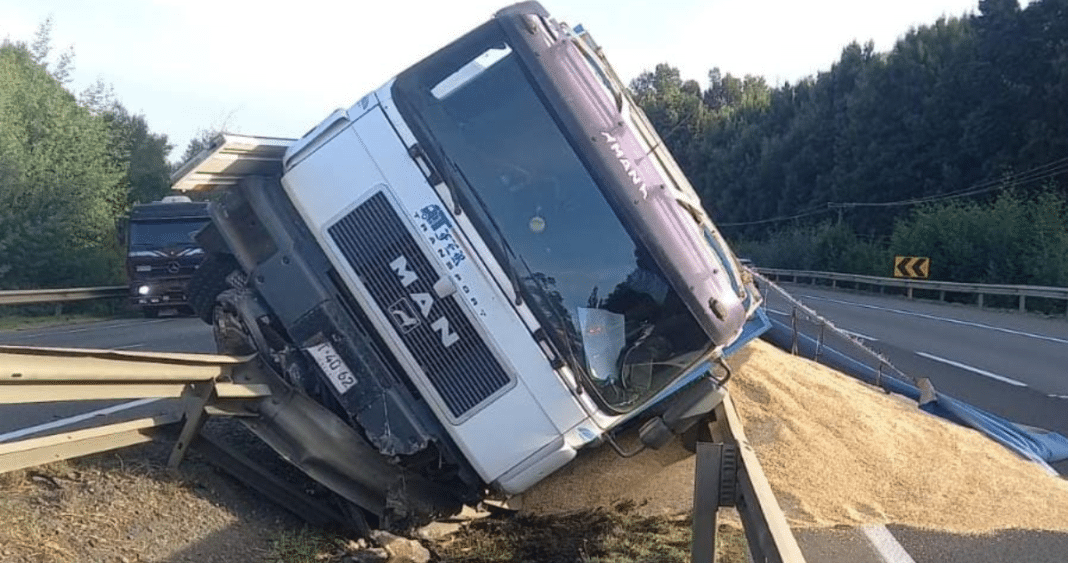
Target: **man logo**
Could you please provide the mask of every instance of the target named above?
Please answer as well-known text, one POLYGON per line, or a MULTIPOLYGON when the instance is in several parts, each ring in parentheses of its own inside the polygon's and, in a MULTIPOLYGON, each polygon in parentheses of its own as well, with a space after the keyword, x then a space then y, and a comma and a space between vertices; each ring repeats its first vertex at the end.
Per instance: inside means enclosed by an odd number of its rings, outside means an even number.
POLYGON ((402 298, 388 308, 388 312, 398 330, 405 334, 419 326, 421 322, 415 314, 411 304, 406 298, 402 298))
MULTIPOLYGON (((417 304, 422 318, 426 319, 430 324, 431 329, 438 333, 441 342, 444 347, 448 347, 454 344, 459 340, 459 336, 451 327, 448 319, 442 315, 435 319, 430 318, 435 315, 434 307, 436 301, 432 293, 410 291, 408 298, 403 298, 392 306, 389 311, 395 323, 400 323, 402 319, 411 319, 415 323, 406 325, 398 324, 399 328, 405 333, 413 329, 421 323, 415 312, 412 302, 417 304), (403 314, 397 307, 404 307, 403 314)), ((389 264, 402 287, 409 289, 419 278, 415 271, 411 269, 405 256, 400 255, 389 264)))

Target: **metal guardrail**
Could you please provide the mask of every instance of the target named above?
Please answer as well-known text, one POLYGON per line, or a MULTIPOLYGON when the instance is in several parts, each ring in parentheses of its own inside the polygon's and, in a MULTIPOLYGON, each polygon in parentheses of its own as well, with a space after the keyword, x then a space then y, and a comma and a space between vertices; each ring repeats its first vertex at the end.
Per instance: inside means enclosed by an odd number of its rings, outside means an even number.
POLYGON ((338 511, 336 507, 279 478, 253 460, 200 432, 208 417, 256 417, 265 401, 279 403, 279 389, 272 388, 272 374, 253 356, 230 356, 201 354, 0 346, 0 406, 62 401, 107 400, 150 398, 178 400, 167 410, 153 416, 0 443, 0 474, 156 440, 174 441, 167 466, 175 469, 191 448, 199 449, 206 459, 313 525, 350 526, 353 518, 338 511))
POLYGON ((0 305, 15 305, 49 303, 56 303, 87 300, 124 297, 128 295, 129 286, 118 286, 92 287, 57 289, 33 290, 12 290, 0 291, 0 305))
POLYGON ((696 457, 691 555, 691 563, 715 563, 716 528, 717 512, 720 507, 736 507, 742 522, 751 560, 762 563, 805 563, 805 559, 756 455, 744 432, 742 422, 728 393, 715 409, 714 420, 708 428, 712 441, 699 440, 696 445, 696 457))
POLYGON ((785 278, 795 283, 806 280, 814 285, 818 279, 827 281, 832 288, 837 288, 841 282, 853 284, 855 290, 864 286, 877 287, 883 290, 888 287, 905 289, 906 295, 911 300, 914 296, 914 290, 939 291, 939 300, 944 301, 947 294, 976 294, 976 304, 980 307, 984 307, 984 295, 1000 295, 1017 297, 1019 310, 1026 311, 1026 299, 1031 297, 1064 300, 1068 309, 1068 288, 1064 287, 966 283, 894 278, 827 272, 763 268, 754 268, 757 272, 778 282, 785 278))

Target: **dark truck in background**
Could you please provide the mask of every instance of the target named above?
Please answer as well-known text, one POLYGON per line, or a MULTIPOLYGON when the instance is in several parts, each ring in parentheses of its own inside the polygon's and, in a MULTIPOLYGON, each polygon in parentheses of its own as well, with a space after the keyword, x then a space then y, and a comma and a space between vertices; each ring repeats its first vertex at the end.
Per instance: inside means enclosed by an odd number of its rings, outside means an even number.
POLYGON ((130 303, 141 310, 146 317, 156 317, 163 311, 172 309, 180 313, 190 313, 186 286, 194 271, 203 260, 204 252, 193 239, 193 235, 210 221, 207 202, 196 202, 185 196, 167 196, 160 201, 134 205, 123 230, 126 253, 126 268, 130 289, 130 303))

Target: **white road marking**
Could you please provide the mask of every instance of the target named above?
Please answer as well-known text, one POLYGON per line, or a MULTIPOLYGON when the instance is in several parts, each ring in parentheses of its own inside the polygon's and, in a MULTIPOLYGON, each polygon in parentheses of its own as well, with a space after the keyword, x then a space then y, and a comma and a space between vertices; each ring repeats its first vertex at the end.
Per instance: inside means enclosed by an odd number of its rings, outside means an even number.
POLYGON ((1062 399, 1068 399, 1068 394, 1050 394, 1049 397, 1053 398, 1062 399))
POLYGON ((119 346, 110 348, 112 350, 120 350, 136 348, 142 347, 146 344, 142 343, 138 343, 136 344, 132 344, 123 346, 119 346))
POLYGON ((872 342, 878 342, 878 339, 864 334, 856 332, 843 329, 839 327, 839 330, 855 338, 872 342))
POLYGON ((170 319, 157 319, 155 320, 146 320, 127 323, 102 326, 97 325, 93 326, 57 331, 45 331, 27 334, 25 333, 11 333, 11 339, 23 340, 24 339, 36 338, 42 336, 47 336, 65 334, 71 334, 85 332, 96 330, 106 330, 116 328, 124 328, 126 327, 165 322, 170 319))
POLYGON ((790 316, 790 313, 774 309, 768 308, 765 310, 772 313, 783 316, 790 316))
POLYGON ((884 525, 865 525, 860 528, 862 533, 883 560, 887 563, 916 563, 884 525))
POLYGON ((884 311, 960 325, 986 329, 994 331, 1063 344, 1068 344, 1068 339, 1060 338, 1000 327, 976 322, 966 321, 893 308, 872 305, 809 295, 797 295, 805 299, 809 299, 884 311))
POLYGON ((929 359, 956 367, 994 379, 1012 385, 1020 387, 1027 387, 1027 384, 1011 378, 1003 376, 972 366, 923 352, 916 351, 916 354, 929 359))
POLYGON ((46 423, 13 431, 0 435, 0 443, 6 442, 26 436, 71 425, 96 417, 115 413, 153 403, 163 399, 157 398, 150 398, 124 403, 46 423))

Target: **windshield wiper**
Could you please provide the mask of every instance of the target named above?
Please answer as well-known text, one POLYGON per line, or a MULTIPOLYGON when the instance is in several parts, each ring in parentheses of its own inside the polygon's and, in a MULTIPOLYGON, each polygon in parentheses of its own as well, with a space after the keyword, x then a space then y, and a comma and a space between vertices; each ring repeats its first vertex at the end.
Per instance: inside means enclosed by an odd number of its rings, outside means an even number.
POLYGON ((542 302, 541 309, 546 311, 550 314, 557 325, 564 333, 564 343, 566 348, 566 352, 572 366, 576 368, 580 366, 575 349, 574 341, 578 339, 581 343, 581 337, 576 337, 573 333, 573 323, 568 319, 563 317, 558 309, 554 307, 550 296, 542 277, 535 276, 524 259, 518 258, 527 274, 526 279, 530 280, 537 290, 542 302))

